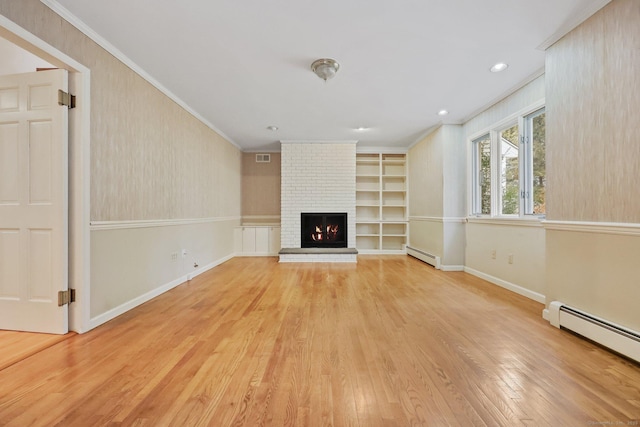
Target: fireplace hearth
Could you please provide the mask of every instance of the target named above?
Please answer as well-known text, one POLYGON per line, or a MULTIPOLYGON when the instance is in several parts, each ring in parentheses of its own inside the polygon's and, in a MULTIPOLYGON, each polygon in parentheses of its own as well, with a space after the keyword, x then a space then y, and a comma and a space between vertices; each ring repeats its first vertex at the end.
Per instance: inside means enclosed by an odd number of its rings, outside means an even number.
POLYGON ((347 235, 347 213, 301 213, 301 248, 347 248, 348 244, 347 235))

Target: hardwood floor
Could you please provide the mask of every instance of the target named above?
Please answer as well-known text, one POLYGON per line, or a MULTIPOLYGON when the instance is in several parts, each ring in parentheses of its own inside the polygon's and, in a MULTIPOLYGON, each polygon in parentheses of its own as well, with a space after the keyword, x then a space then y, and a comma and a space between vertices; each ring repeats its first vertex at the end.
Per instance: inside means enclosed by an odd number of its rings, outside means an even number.
POLYGON ((57 335, 37 333, 20 332, 0 330, 0 370, 5 368, 62 341, 76 333, 71 333, 64 335, 57 335))
POLYGON ((250 426, 524 426, 640 425, 640 367, 587 341, 554 328, 541 318, 542 305, 464 273, 443 273, 407 256, 359 256, 359 264, 278 264, 276 258, 235 258, 86 334, 73 336, 0 372, 0 425, 31 426, 175 425, 250 426))

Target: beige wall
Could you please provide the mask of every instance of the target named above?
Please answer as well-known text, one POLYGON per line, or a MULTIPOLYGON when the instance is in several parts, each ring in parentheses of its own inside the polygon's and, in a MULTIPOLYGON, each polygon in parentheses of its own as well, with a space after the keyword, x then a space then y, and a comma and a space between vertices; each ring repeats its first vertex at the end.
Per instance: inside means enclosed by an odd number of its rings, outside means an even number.
POLYGON ((242 153, 242 214, 244 221, 253 222, 264 222, 275 221, 279 223, 281 194, 280 195, 281 181, 281 153, 270 153, 271 163, 256 163, 256 153, 242 153))
POLYGON ((547 160, 549 187, 547 199, 548 218, 554 220, 595 221, 640 223, 640 198, 635 190, 640 176, 640 136, 638 129, 640 101, 640 2, 636 0, 615 0, 548 49, 546 59, 547 85, 547 139, 548 143, 547 160))
POLYGON ((547 302, 557 300, 640 332, 640 289, 638 285, 640 250, 638 227, 640 220, 640 198, 636 189, 640 175, 640 137, 638 133, 638 113, 640 105, 640 4, 637 0, 614 0, 551 47, 547 53, 546 73, 547 91, 547 169, 549 186, 547 194, 548 219, 546 241, 547 263, 547 302))
POLYGON ((464 223, 461 218, 465 215, 466 174, 465 147, 462 137, 462 127, 457 125, 442 125, 411 148, 408 153, 409 175, 409 246, 441 258, 442 269, 461 270, 464 264, 464 223))
POLYGON ((92 224, 90 238, 90 283, 83 283, 81 292, 90 292, 90 307, 81 307, 91 323, 80 328, 86 330, 92 328, 199 273, 234 255, 233 228, 238 225, 241 212, 241 151, 209 128, 114 57, 37 0, 0 0, 0 13, 47 43, 91 70, 90 104, 90 219, 92 224), (171 254, 182 253, 183 248, 188 254, 175 260, 171 254))
POLYGON ((440 127, 411 148, 408 153, 409 177, 409 193, 410 197, 409 208, 409 216, 443 217, 443 188, 444 184, 443 173, 443 155, 444 133, 443 127, 440 127))
POLYGON ((240 216, 240 151, 171 100, 37 0, 12 1, 0 0, 0 13, 89 68, 91 72, 91 221, 168 219, 231 216, 240 216))

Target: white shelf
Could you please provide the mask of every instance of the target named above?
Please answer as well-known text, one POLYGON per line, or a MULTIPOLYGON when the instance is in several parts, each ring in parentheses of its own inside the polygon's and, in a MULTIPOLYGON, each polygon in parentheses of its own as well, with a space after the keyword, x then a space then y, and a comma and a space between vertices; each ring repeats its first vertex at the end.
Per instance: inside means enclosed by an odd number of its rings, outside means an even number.
POLYGON ((407 210, 407 163, 405 154, 365 153, 356 153, 356 248, 363 253, 404 253, 408 235, 407 210))

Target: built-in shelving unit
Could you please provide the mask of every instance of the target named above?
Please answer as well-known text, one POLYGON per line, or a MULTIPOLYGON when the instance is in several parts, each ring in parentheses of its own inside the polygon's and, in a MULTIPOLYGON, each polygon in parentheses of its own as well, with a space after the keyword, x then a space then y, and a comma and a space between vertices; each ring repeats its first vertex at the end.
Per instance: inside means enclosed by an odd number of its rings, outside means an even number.
POLYGON ((360 253, 405 253, 405 246, 407 242, 408 227, 407 216, 407 185, 406 154, 366 153, 356 153, 356 247, 360 253))

